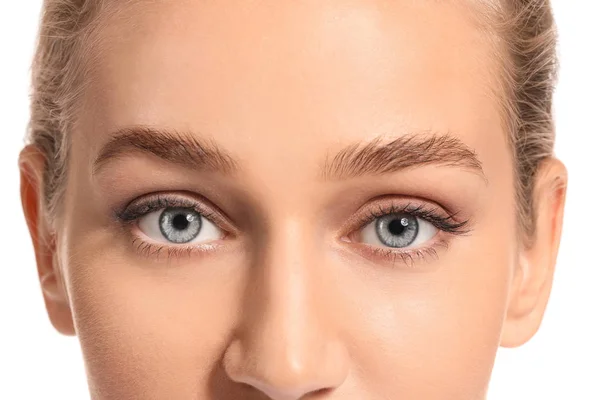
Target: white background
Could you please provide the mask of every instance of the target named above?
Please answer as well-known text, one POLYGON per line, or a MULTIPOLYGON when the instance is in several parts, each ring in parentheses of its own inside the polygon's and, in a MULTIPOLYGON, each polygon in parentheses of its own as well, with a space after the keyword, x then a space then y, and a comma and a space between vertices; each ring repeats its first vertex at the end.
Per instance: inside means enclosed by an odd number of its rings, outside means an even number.
MULTIPOLYGON (((489 400, 588 399, 600 400, 600 264, 596 249, 600 248, 600 200, 598 187, 600 183, 600 56, 600 0, 553 0, 560 37, 561 75, 556 94, 557 154, 569 168, 569 184, 563 236, 552 295, 540 331, 528 344, 516 349, 500 349, 489 392, 489 400)), ((0 220, 4 223, 0 230, 0 244, 3 248, 0 267, 0 399, 84 399, 89 398, 79 345, 75 337, 64 337, 55 332, 48 321, 36 273, 33 252, 20 206, 17 158, 23 142, 28 115, 29 68, 34 46, 41 0, 0 0, 0 117, 2 141, 0 148, 0 175, 3 192, 0 196, 0 220)))

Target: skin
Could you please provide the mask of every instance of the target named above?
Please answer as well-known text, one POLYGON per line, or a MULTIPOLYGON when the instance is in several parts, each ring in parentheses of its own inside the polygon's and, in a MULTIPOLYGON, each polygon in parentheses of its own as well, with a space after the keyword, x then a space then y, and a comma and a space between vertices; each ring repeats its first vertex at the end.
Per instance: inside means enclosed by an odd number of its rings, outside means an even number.
POLYGON ((254 2, 233 6, 229 3, 188 1, 140 3, 122 9, 118 17, 106 17, 94 51, 101 56, 90 72, 73 134, 63 211, 52 225, 43 211, 41 177, 45 160, 38 149, 28 145, 20 155, 23 206, 34 244, 39 275, 49 316, 57 330, 80 339, 93 399, 470 399, 484 399, 498 346, 515 347, 529 340, 538 329, 549 295, 560 235, 567 177, 564 166, 553 157, 542 164, 535 186, 537 229, 532 247, 524 248, 518 232, 511 154, 502 124, 495 77, 500 70, 488 42, 459 5, 406 1, 357 1, 254 2), (480 160, 482 171, 450 163, 421 165, 392 172, 332 180, 319 179, 319 169, 341 149, 379 137, 385 142, 411 135, 418 138, 446 133, 460 140, 480 160), (115 210, 157 192, 183 197, 225 217, 214 223, 225 235, 189 252, 168 252, 179 245, 151 241, 137 223, 123 224, 114 218, 115 210), (392 262, 371 251, 386 244, 364 244, 364 227, 349 223, 389 203, 424 205, 445 216, 453 209, 457 220, 468 221, 469 234, 457 235, 441 231, 413 249, 397 249, 413 256, 392 262), (211 141, 234 157, 239 168, 234 174, 174 162, 132 148, 95 168, 94 162, 117 131, 137 126, 183 131, 200 141, 211 141))

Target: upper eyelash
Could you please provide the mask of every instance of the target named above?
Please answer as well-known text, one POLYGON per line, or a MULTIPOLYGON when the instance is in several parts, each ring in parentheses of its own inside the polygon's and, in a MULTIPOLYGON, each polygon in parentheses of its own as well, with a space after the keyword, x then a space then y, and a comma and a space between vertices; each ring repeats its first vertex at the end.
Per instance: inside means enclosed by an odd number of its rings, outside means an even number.
MULTIPOLYGON (((402 213, 408 214, 422 219, 430 223, 439 230, 456 235, 464 235, 470 232, 469 226, 470 221, 467 219, 460 221, 456 218, 458 213, 450 214, 446 216, 441 216, 439 211, 434 208, 423 204, 417 205, 410 203, 400 206, 393 203, 384 206, 380 205, 359 218, 357 222, 353 223, 354 227, 353 232, 357 229, 362 229, 370 223, 380 217, 391 214, 402 213)), ((438 259, 437 247, 448 248, 449 244, 449 238, 442 236, 438 241, 427 247, 417 248, 402 248, 382 247, 366 245, 361 245, 358 249, 365 254, 373 255, 378 258, 389 262, 394 265, 400 261, 412 269, 417 261, 429 258, 438 259)))
MULTIPOLYGON (((196 200, 192 200, 179 195, 159 193, 141 199, 130 202, 123 209, 117 210, 113 213, 116 220, 125 225, 135 224, 139 219, 151 213, 162 209, 171 208, 181 208, 193 210, 216 225, 225 232, 226 237, 231 235, 233 231, 223 228, 223 226, 229 226, 225 218, 220 216, 217 212, 211 211, 210 207, 196 200)), ((132 245, 138 253, 151 258, 155 256, 158 261, 165 252, 168 260, 185 256, 191 257, 193 253, 203 253, 210 252, 215 246, 200 245, 196 246, 168 244, 151 243, 133 234, 132 239, 132 245)))
POLYGON ((363 227, 374 220, 386 215, 399 213, 403 213, 418 217, 430 223, 438 229, 450 233, 460 235, 469 233, 471 229, 468 229, 469 220, 456 221, 456 217, 457 213, 451 214, 445 217, 439 215, 439 214, 434 208, 428 208, 423 204, 416 206, 410 203, 403 206, 397 206, 395 203, 387 206, 381 206, 376 210, 372 210, 366 215, 360 219, 360 226, 363 227))
POLYGON ((167 208, 188 208, 193 210, 202 216, 208 219, 212 222, 216 222, 216 214, 204 208, 199 210, 198 202, 179 197, 172 197, 168 195, 157 195, 149 199, 136 206, 131 206, 129 205, 122 210, 116 212, 115 215, 118 220, 125 222, 134 222, 140 218, 152 212, 167 208))
MULTIPOLYGON (((389 214, 404 213, 423 219, 442 231, 457 235, 463 235, 471 232, 468 228, 469 220, 458 221, 456 217, 457 213, 441 216, 438 210, 423 204, 417 205, 410 203, 401 206, 391 203, 391 204, 372 209, 355 223, 359 228, 363 228, 369 223, 378 218, 389 214)), ((115 212, 115 217, 120 221, 127 224, 135 222, 144 216, 152 212, 167 208, 189 208, 215 223, 221 220, 217 213, 211 211, 208 206, 199 206, 199 202, 170 194, 156 194, 148 199, 131 202, 124 209, 115 212)), ((422 259, 428 256, 437 257, 436 246, 447 247, 448 243, 446 239, 442 239, 437 243, 429 248, 409 249, 381 248, 370 246, 369 252, 380 258, 393 262, 399 259, 409 266, 414 265, 416 259, 422 259)), ((168 258, 189 255, 196 249, 191 247, 162 245, 158 247, 152 244, 146 243, 141 239, 135 237, 134 242, 139 241, 136 246, 138 250, 158 257, 165 251, 168 253, 168 258)))
MULTIPOLYGON (((455 234, 466 234, 471 231, 467 227, 470 220, 456 221, 456 213, 443 217, 433 208, 428 208, 423 204, 415 206, 411 202, 400 207, 393 203, 386 206, 379 205, 378 210, 372 210, 366 215, 359 219, 359 224, 361 228, 376 219, 389 214, 404 213, 418 217, 430 223, 440 230, 455 234)), ((188 199, 166 195, 158 195, 145 201, 137 206, 132 207, 129 205, 122 210, 116 212, 115 215, 118 220, 125 222, 133 222, 149 213, 166 208, 188 208, 193 210, 213 222, 217 222, 216 214, 206 209, 199 209, 197 202, 188 199)))

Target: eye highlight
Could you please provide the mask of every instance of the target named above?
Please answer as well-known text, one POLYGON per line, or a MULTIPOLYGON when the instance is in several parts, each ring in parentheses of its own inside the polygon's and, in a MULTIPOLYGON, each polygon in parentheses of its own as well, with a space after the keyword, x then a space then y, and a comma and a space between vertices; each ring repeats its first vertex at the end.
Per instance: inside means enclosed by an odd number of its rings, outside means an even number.
POLYGON ((374 207, 370 205, 366 207, 367 211, 352 220, 352 233, 347 237, 360 252, 370 258, 394 262, 399 259, 411 266, 417 261, 429 256, 437 258, 437 249, 447 247, 452 237, 469 233, 468 220, 459 220, 455 214, 450 214, 437 205, 406 203, 399 205, 397 200, 374 207))
MULTIPOLYGON (((386 198, 374 207, 375 200, 365 205, 342 227, 342 232, 352 232, 339 238, 344 242, 351 242, 352 247, 368 258, 395 263, 399 258, 411 267, 417 261, 428 256, 437 257, 437 249, 447 247, 453 236, 464 235, 470 232, 469 221, 460 219, 434 203, 423 200, 409 202, 405 199, 389 198, 386 198)), ((158 259, 163 253, 167 253, 168 257, 212 252, 232 244, 229 237, 236 237, 241 234, 223 213, 208 200, 198 195, 163 193, 152 194, 136 199, 114 214, 131 238, 134 249, 144 255, 155 255, 158 259)))
POLYGON ((211 202, 205 199, 201 201, 193 196, 170 193, 157 193, 137 199, 130 203, 123 209, 115 213, 117 220, 121 222, 131 236, 135 249, 144 255, 155 255, 159 257, 165 251, 169 257, 179 256, 184 253, 189 255, 193 252, 200 252, 205 253, 223 246, 223 240, 236 232, 229 220, 213 206, 204 205, 211 202))
POLYGON ((180 207, 176 208, 171 207, 149 213, 139 219, 138 225, 141 231, 151 239, 159 242, 179 244, 186 243, 195 243, 221 239, 223 235, 217 226, 198 212, 192 209, 180 207))
POLYGON ((360 233, 361 238, 365 243, 375 245, 382 245, 395 248, 406 248, 415 247, 426 242, 435 236, 439 230, 429 222, 408 213, 396 213, 394 214, 387 214, 374 220, 362 229, 360 233))

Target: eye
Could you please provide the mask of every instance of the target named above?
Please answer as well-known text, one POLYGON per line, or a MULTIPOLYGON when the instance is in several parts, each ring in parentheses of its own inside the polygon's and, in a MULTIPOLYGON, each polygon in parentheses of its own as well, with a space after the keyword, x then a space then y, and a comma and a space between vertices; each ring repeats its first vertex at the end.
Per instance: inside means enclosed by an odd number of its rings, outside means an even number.
POLYGON ((223 233, 216 225, 196 211, 188 208, 173 208, 172 207, 148 213, 139 219, 138 225, 141 231, 150 238, 158 242, 179 244, 192 242, 196 243, 217 240, 223 237, 223 233))
POLYGON ((382 216, 375 219, 364 227, 360 232, 360 240, 367 244, 397 248, 407 248, 416 247, 428 241, 436 235, 439 230, 433 224, 409 213, 395 213, 382 216))

